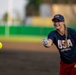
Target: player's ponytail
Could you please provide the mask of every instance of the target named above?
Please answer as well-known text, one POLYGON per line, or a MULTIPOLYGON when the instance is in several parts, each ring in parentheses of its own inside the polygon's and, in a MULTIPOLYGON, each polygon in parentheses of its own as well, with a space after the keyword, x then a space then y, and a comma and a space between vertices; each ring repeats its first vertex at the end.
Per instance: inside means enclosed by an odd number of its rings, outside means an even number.
POLYGON ((68 47, 68 43, 67 39, 68 37, 68 33, 66 25, 64 25, 65 27, 65 46, 68 47))

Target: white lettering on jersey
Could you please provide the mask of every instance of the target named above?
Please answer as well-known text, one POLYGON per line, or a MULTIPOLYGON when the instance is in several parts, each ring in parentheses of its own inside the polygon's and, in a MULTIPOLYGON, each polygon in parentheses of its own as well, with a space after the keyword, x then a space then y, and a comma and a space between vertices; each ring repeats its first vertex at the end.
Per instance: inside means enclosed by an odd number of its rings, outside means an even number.
POLYGON ((70 39, 68 39, 68 47, 72 46, 70 47, 74 46, 73 45, 70 39))
POLYGON ((62 48, 62 44, 61 40, 58 40, 58 46, 61 50, 62 48))
MULTIPOLYGON (((65 49, 66 48, 65 41, 66 40, 58 40, 58 47, 59 49, 63 49, 64 48, 65 49)), ((68 47, 72 47, 73 45, 70 39, 67 40, 68 44, 68 47)))

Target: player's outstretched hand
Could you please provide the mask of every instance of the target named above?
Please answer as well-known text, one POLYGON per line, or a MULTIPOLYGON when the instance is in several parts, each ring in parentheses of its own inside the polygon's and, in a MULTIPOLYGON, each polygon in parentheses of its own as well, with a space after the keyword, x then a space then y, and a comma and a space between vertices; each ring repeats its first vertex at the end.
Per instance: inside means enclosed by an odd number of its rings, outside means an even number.
POLYGON ((47 38, 44 38, 42 42, 45 47, 49 42, 47 38))

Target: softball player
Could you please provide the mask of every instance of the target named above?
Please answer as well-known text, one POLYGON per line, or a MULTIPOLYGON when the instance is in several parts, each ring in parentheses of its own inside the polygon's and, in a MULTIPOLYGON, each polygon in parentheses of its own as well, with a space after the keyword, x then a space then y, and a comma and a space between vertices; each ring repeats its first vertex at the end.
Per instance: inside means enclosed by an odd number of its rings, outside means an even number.
POLYGON ((53 17, 52 22, 54 23, 54 27, 57 29, 53 31, 48 34, 48 37, 43 39, 43 45, 48 48, 52 45, 53 45, 53 42, 55 44, 59 51, 61 60, 60 63, 60 71, 59 75, 76 75, 76 31, 74 29, 66 27, 65 22, 65 21, 64 17, 60 14, 57 14, 53 17))

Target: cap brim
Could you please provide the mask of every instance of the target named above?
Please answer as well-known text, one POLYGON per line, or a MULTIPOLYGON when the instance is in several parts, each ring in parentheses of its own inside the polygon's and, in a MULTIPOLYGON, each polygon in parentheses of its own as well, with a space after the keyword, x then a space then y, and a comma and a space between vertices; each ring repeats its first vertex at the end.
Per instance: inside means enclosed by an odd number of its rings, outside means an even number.
POLYGON ((52 21, 57 21, 55 20, 61 21, 61 20, 57 18, 53 18, 52 21))

